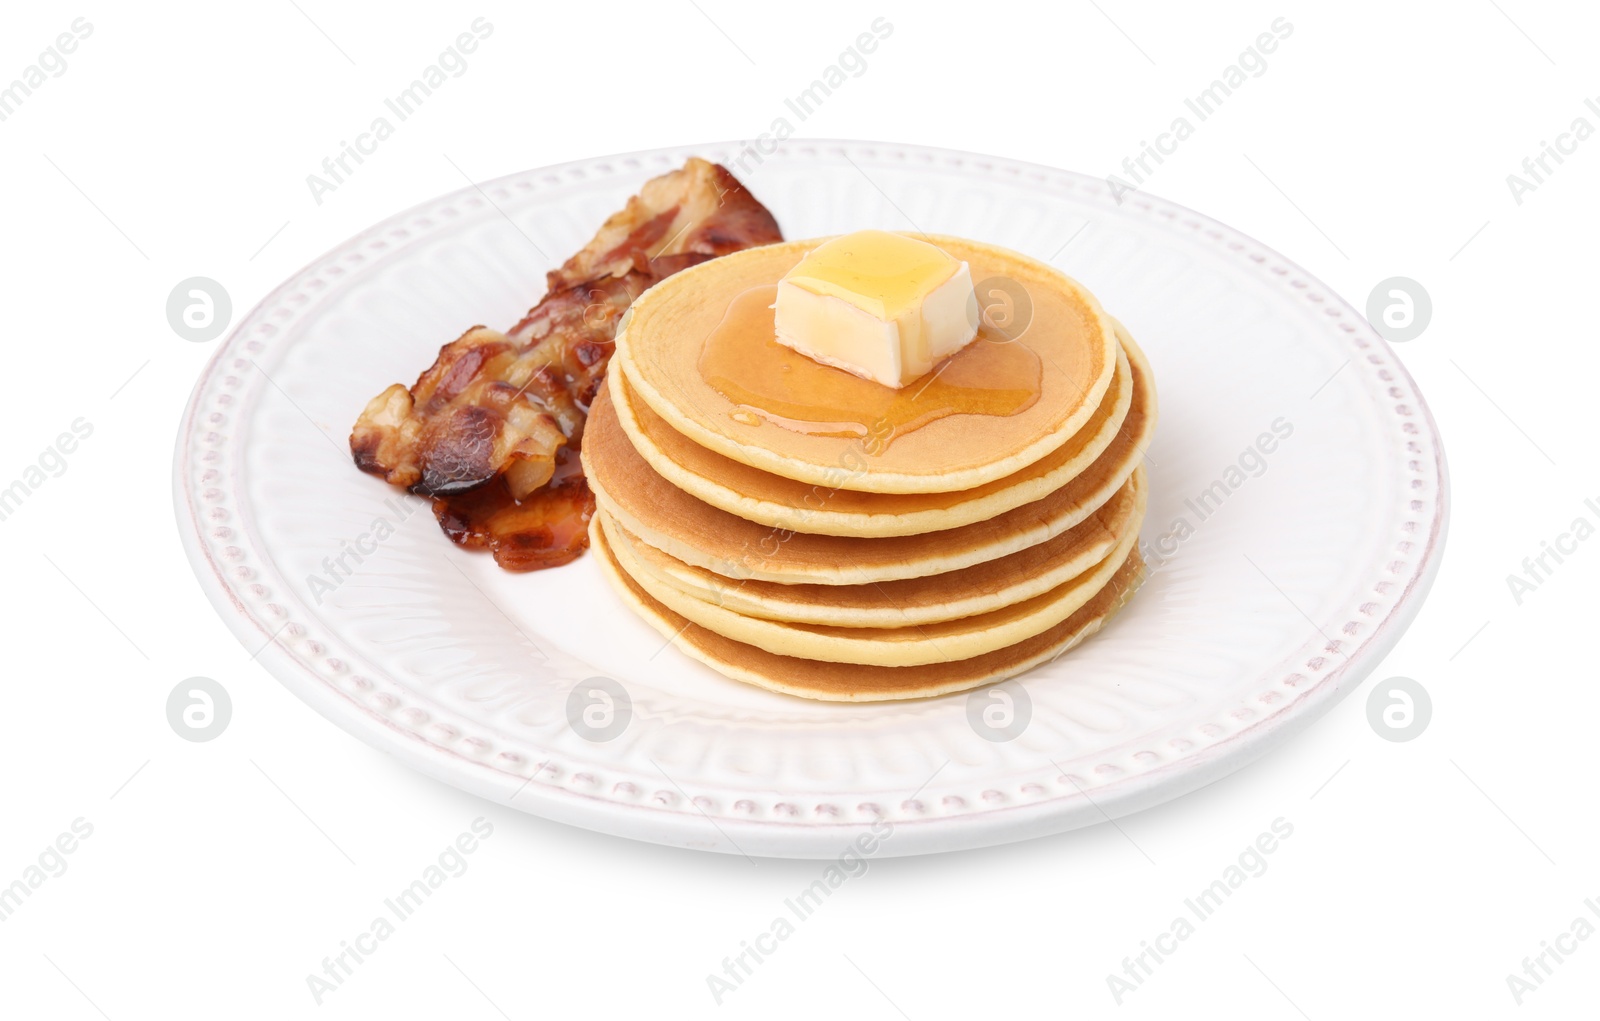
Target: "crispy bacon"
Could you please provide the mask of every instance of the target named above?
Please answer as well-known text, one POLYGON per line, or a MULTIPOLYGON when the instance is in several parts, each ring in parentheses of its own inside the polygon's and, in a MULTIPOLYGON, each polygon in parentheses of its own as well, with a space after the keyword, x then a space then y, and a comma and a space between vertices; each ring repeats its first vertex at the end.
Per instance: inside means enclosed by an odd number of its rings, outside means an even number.
POLYGON ((576 455, 589 405, 605 374, 620 316, 647 287, 684 268, 729 252, 783 240, 773 216, 722 166, 691 157, 683 168, 650 180, 573 258, 547 274, 547 294, 508 334, 477 325, 444 347, 411 388, 395 383, 369 402, 354 426, 349 443, 358 468, 432 499, 434 512, 446 534, 460 545, 489 548, 503 568, 522 570, 565 564, 582 552, 593 504, 576 455))

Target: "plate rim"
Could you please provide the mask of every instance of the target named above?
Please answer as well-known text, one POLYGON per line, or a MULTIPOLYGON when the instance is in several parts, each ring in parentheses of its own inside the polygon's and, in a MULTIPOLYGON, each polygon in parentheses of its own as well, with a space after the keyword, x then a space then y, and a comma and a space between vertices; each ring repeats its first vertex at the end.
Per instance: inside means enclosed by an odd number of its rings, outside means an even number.
MULTIPOLYGON (((286 687, 342 729, 428 775, 464 790, 551 819, 607 833, 676 846, 733 853, 815 858, 834 857, 869 824, 861 820, 742 818, 725 810, 714 816, 699 804, 654 804, 645 798, 608 797, 537 781, 550 759, 526 775, 465 754, 385 716, 333 682, 277 640, 296 621, 289 614, 277 631, 270 630, 235 589, 205 534, 199 486, 192 482, 194 447, 203 406, 227 360, 249 349, 245 338, 291 290, 300 286, 319 268, 437 207, 534 178, 697 154, 740 153, 752 143, 721 141, 596 156, 519 171, 423 200, 372 224, 313 258, 265 294, 231 329, 202 369, 190 393, 176 436, 173 467, 173 506, 182 544, 205 594, 236 638, 286 687)), ((895 820, 892 828, 910 835, 886 842, 878 853, 889 856, 990 846, 1063 831, 1140 811, 1198 789, 1248 765, 1331 710, 1396 645, 1420 610, 1440 568, 1450 514, 1449 472, 1443 440, 1426 400, 1409 372, 1365 317, 1322 281, 1270 247, 1204 214, 1142 191, 1115 203, 1174 217, 1218 240, 1232 238, 1273 259, 1358 325, 1350 333, 1387 357, 1379 365, 1392 371, 1433 449, 1438 488, 1422 518, 1432 515, 1431 526, 1393 604, 1337 666, 1323 673, 1306 689, 1224 739, 1090 789, 1052 791, 1040 799, 895 820)), ((1109 196, 1110 188, 1100 178, 1030 162, 940 147, 865 140, 799 138, 775 144, 767 154, 834 150, 876 161, 881 153, 926 157, 943 165, 1065 181, 1068 187, 1109 196)), ((237 490, 242 478, 235 463, 224 484, 237 490)), ((1287 658, 1298 659, 1308 646, 1302 646, 1287 658)))

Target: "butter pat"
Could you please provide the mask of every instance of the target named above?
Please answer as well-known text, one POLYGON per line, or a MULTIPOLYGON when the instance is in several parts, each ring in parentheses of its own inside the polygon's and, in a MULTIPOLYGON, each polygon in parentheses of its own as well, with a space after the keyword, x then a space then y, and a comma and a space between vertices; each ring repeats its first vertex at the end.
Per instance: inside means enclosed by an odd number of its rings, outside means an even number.
POLYGON ((977 336, 977 305, 968 265, 932 244, 896 233, 868 229, 833 239, 813 250, 779 281, 775 306, 776 341, 814 360, 898 389, 931 371, 937 363, 970 343, 977 336))

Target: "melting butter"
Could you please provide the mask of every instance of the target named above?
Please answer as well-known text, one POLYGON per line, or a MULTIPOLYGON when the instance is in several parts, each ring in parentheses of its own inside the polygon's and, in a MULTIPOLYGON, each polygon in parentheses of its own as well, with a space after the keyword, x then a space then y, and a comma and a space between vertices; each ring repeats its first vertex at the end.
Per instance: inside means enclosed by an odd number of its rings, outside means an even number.
POLYGON ((971 342, 978 333, 977 303, 968 265, 934 245, 906 235, 866 229, 833 239, 808 253, 778 284, 774 321, 777 342, 814 360, 896 389, 904 387, 971 342))

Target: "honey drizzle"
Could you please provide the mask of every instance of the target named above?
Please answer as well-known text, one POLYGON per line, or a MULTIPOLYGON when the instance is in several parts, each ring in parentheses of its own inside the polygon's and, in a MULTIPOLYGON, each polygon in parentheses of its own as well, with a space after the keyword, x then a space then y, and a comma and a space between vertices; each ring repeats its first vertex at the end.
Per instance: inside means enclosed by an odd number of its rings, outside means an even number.
POLYGON ((736 296, 702 348, 698 366, 703 380, 735 406, 729 415, 744 425, 769 424, 800 434, 869 440, 868 452, 881 454, 893 440, 948 416, 963 414, 1008 417, 1024 412, 1039 400, 1043 367, 1035 351, 982 324, 975 340, 934 367, 930 372, 897 390, 833 366, 825 365, 776 342, 772 307, 778 290, 775 284, 752 287, 736 296))

